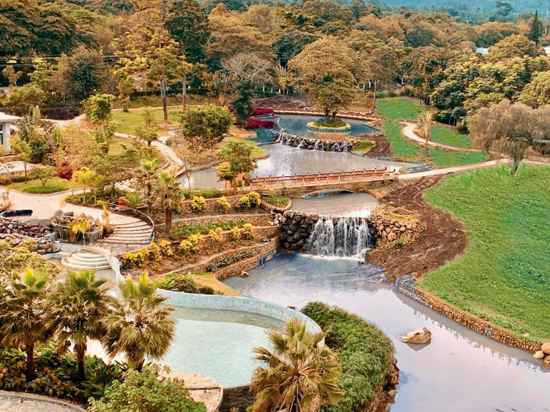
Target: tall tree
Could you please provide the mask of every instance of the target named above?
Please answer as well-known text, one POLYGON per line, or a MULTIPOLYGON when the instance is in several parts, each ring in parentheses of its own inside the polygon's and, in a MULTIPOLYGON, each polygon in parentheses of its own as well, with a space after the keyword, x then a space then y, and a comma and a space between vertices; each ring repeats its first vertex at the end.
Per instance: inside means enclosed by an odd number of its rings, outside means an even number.
POLYGON ((181 188, 177 179, 173 173, 165 171, 158 173, 156 191, 157 189, 157 198, 160 199, 161 207, 164 212, 165 218, 165 229, 166 233, 170 233, 172 222, 172 216, 173 210, 177 208, 182 196, 181 188))
POLYGON ((209 33, 207 15, 196 0, 178 0, 171 3, 166 22, 166 26, 172 37, 178 42, 184 53, 187 61, 193 64, 203 62, 205 58, 205 48, 209 37, 209 33))
POLYGON ((318 412, 324 407, 333 405, 341 398, 342 394, 338 384, 341 371, 337 356, 323 343, 324 333, 313 334, 306 332, 306 325, 294 319, 287 323, 284 333, 273 331, 269 333, 269 338, 273 347, 273 351, 262 347, 255 349, 256 359, 262 362, 265 366, 256 369, 253 375, 251 385, 251 391, 254 395, 255 399, 251 408, 252 412, 318 412))
POLYGON ((124 353, 131 368, 141 370, 147 358, 159 359, 168 351, 174 335, 175 325, 169 314, 174 310, 163 304, 166 299, 156 295, 156 283, 143 273, 136 281, 129 279, 120 284, 121 301, 115 303, 112 313, 107 316, 107 331, 102 340, 109 355, 113 357, 120 353, 124 353))
POLYGON ((35 375, 34 351, 37 344, 45 342, 52 335, 52 330, 49 326, 49 320, 50 312, 46 300, 48 281, 47 275, 36 272, 29 268, 18 277, 9 282, 0 301, 0 343, 22 349, 26 354, 26 380, 32 380, 35 375))
POLYGON ((86 271, 82 272, 70 272, 64 282, 59 284, 50 298, 52 326, 55 330, 55 336, 60 351, 65 351, 72 343, 77 361, 78 369, 78 375, 81 380, 85 379, 85 357, 88 339, 101 339, 106 331, 105 320, 109 313, 111 300, 107 293, 104 280, 97 279, 94 272, 86 271))
POLYGON ((541 22, 539 18, 538 11, 536 11, 534 16, 530 23, 530 30, 529 28, 528 38, 532 41, 538 46, 542 36, 543 36, 544 32, 544 26, 542 22, 541 22))

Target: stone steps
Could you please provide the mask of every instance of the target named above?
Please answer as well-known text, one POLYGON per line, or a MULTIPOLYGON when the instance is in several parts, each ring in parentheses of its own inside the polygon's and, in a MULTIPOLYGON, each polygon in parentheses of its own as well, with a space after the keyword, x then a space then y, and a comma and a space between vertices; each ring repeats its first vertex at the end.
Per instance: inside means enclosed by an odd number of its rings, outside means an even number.
POLYGON ((103 255, 83 250, 78 252, 77 252, 63 258, 61 263, 65 267, 76 270, 103 270, 110 269, 110 266, 107 260, 103 255))
POLYGON ((113 225, 114 232, 108 237, 103 239, 100 243, 112 245, 146 245, 150 243, 152 239, 153 231, 152 227, 145 222, 137 220, 132 222, 117 224, 113 225))

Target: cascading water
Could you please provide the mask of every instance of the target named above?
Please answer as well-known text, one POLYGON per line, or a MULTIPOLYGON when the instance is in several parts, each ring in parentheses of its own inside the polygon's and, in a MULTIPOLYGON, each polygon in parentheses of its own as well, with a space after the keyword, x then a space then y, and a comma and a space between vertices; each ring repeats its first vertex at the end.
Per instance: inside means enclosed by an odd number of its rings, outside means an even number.
POLYGON ((366 219, 358 217, 341 217, 337 218, 327 217, 321 217, 314 226, 313 230, 306 244, 306 252, 321 256, 350 257, 355 256, 362 258, 370 245, 370 233, 368 223, 366 219))

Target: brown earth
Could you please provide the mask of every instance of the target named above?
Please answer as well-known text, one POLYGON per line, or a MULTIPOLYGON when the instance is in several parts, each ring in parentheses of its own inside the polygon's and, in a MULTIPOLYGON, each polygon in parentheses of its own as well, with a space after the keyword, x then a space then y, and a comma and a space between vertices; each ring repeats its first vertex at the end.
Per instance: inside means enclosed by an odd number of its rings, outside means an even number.
POLYGON ((384 135, 365 135, 364 138, 374 143, 374 146, 365 154, 370 157, 391 157, 392 153, 390 144, 384 135))
POLYGON ((397 208, 406 213, 414 214, 425 225, 426 229, 414 242, 402 246, 389 249, 374 250, 368 254, 368 261, 384 268, 389 277, 397 277, 407 274, 411 274, 417 278, 439 267, 463 253, 467 244, 467 238, 463 224, 450 215, 427 204, 423 199, 423 192, 438 183, 443 177, 430 177, 411 182, 396 184, 385 193, 378 193, 380 201, 397 208))

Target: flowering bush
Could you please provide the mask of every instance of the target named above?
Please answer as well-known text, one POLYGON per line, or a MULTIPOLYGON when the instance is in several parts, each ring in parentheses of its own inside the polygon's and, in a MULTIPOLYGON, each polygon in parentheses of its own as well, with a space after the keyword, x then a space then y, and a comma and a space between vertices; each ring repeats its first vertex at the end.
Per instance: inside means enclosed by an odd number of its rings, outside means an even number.
POLYGON ((231 204, 227 199, 225 196, 223 196, 218 199, 217 198, 216 205, 217 209, 224 213, 225 213, 229 212, 231 208, 231 204))
POLYGON ((213 240, 216 242, 222 242, 223 238, 223 229, 219 227, 215 229, 212 229, 208 232, 208 236, 213 240))
POLYGON ((206 199, 202 196, 195 196, 192 198, 191 205, 191 210, 194 212, 201 212, 205 209, 206 205, 206 199))

